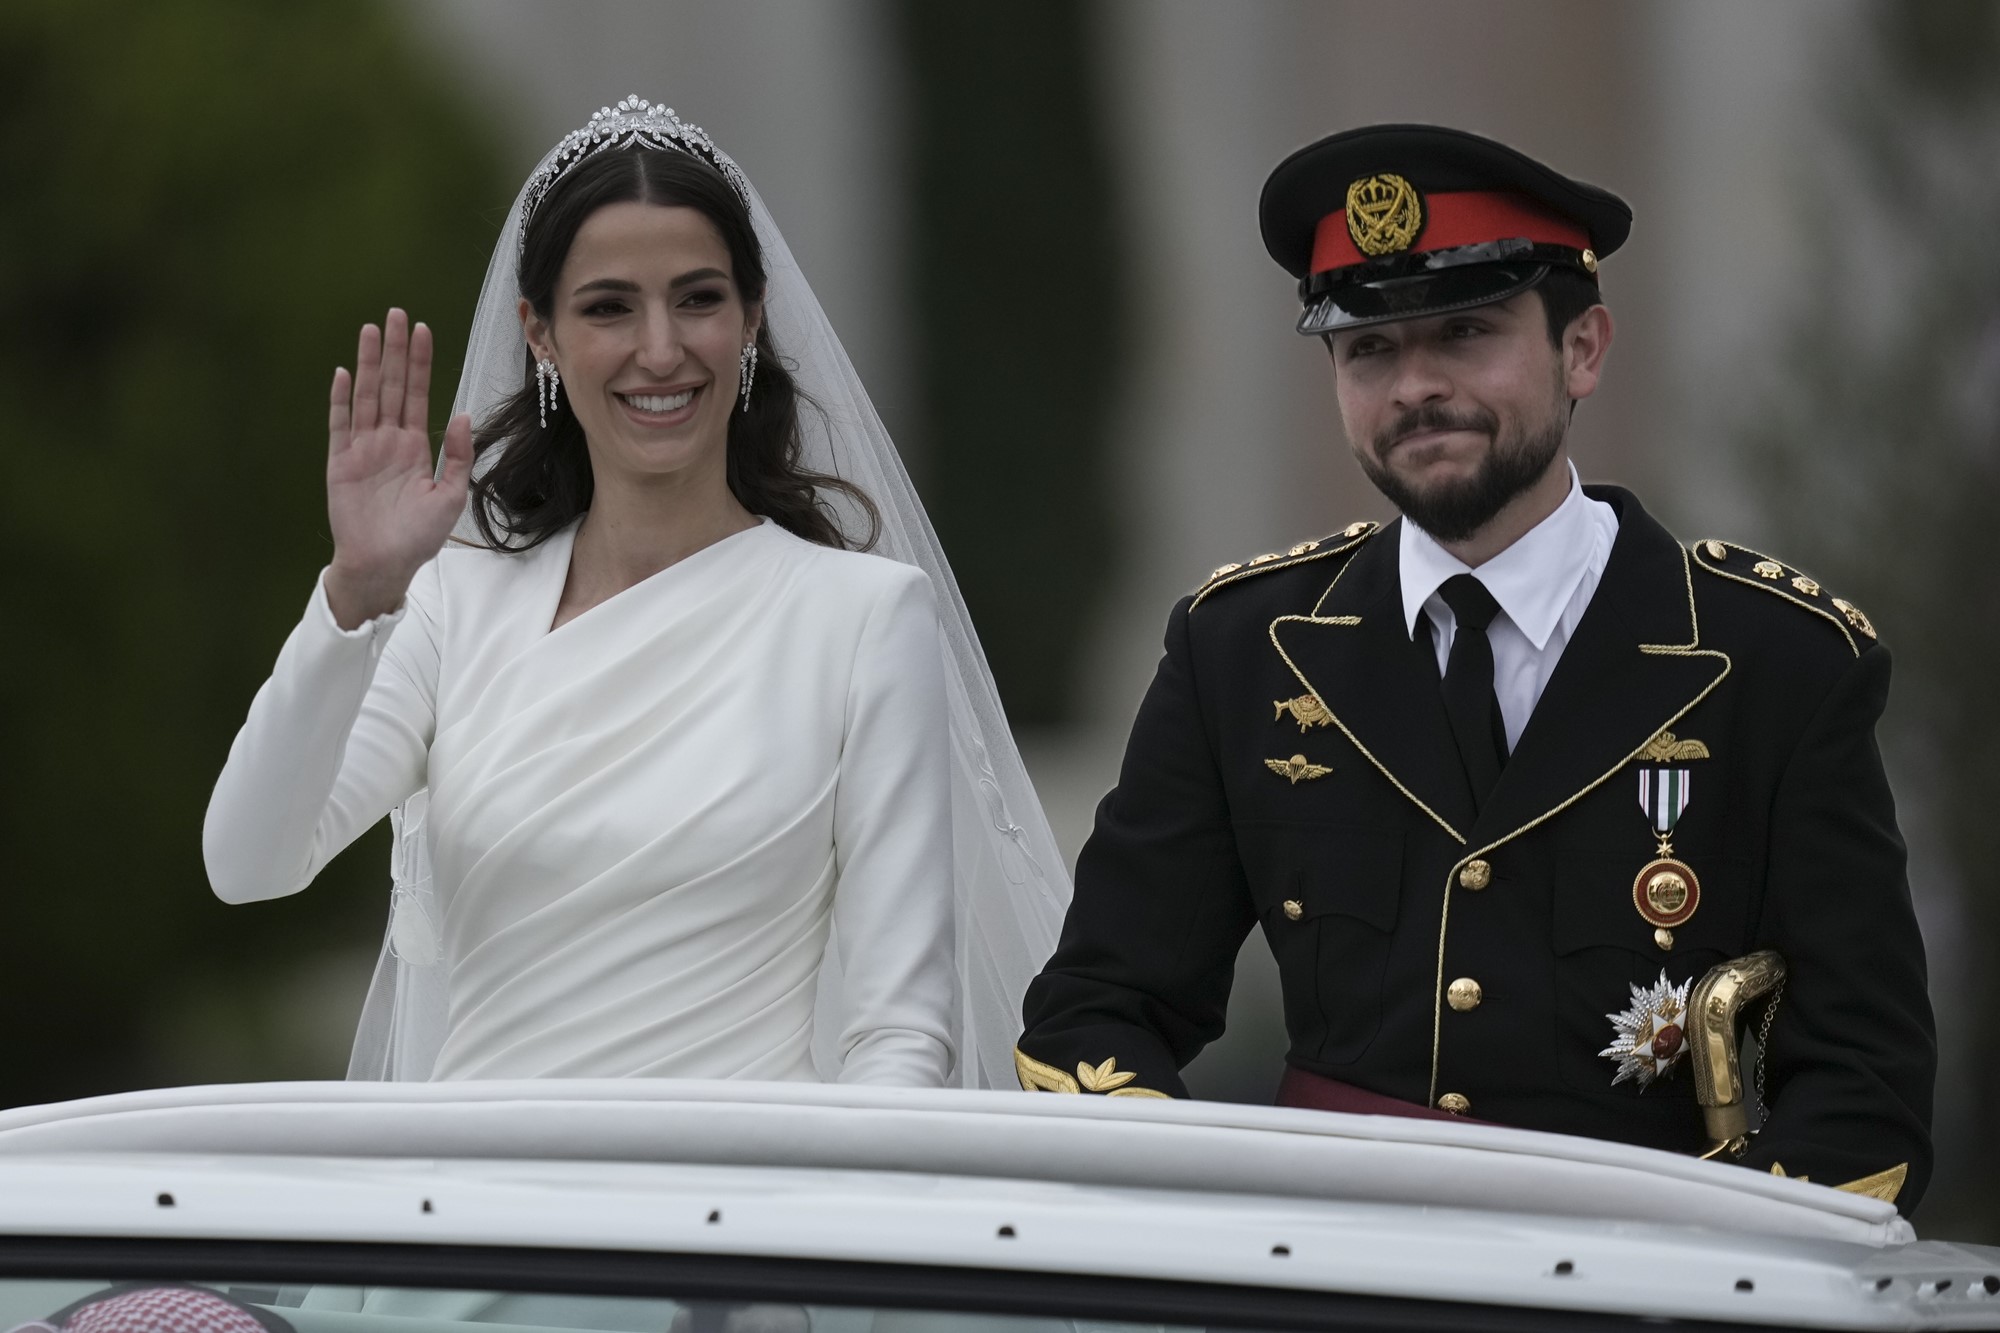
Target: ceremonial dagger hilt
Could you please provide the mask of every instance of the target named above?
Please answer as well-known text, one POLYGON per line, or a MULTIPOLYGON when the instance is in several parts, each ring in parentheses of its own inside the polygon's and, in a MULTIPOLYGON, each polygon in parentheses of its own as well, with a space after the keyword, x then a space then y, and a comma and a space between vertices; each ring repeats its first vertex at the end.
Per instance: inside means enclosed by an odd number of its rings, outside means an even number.
POLYGON ((1694 988, 1688 1006, 1687 1034, 1698 1102, 1702 1109, 1709 1145, 1704 1157, 1741 1154, 1751 1132, 1750 1111, 1740 1070, 1739 1021, 1746 1006, 1782 986, 1787 971, 1783 958, 1776 951, 1764 950, 1717 965, 1694 988))

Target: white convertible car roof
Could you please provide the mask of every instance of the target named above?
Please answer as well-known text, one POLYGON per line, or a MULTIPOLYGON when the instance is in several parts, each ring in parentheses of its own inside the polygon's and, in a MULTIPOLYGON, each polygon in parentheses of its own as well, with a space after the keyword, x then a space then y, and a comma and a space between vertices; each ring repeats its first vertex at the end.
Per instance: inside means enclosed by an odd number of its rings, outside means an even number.
POLYGON ((159 1090, 0 1112, 0 1236, 182 1237, 393 1242, 733 1254, 1094 1274, 1833 1328, 2000 1327, 2000 1251, 1919 1241, 1890 1204, 1792 1180, 1619 1144, 1486 1126, 1199 1102, 727 1082, 624 1080, 416 1084, 274 1084, 159 1090))

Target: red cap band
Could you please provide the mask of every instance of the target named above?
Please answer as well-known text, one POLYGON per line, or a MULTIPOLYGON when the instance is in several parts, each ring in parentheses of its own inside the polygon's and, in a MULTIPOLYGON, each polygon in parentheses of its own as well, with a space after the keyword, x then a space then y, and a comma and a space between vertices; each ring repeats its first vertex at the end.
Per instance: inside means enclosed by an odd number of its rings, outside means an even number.
MULTIPOLYGON (((1517 193, 1470 191, 1431 194, 1423 198, 1425 215, 1418 242, 1402 253, 1423 253, 1516 238, 1584 250, 1590 245, 1587 229, 1517 193)), ((1317 226, 1311 264, 1313 274, 1358 264, 1369 258, 1353 244, 1344 210, 1325 215, 1317 226)))

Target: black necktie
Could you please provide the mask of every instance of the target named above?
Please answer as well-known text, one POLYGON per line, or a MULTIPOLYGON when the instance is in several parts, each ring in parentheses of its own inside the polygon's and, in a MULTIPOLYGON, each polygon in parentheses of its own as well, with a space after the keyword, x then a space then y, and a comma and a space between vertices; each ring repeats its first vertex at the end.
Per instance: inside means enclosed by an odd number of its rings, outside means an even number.
POLYGON ((1452 611, 1457 623, 1442 684, 1447 713, 1477 803, 1482 805, 1498 779, 1507 755, 1504 724, 1494 687, 1494 662, 1486 629, 1501 609, 1483 584, 1471 574, 1459 574, 1443 582, 1438 594, 1452 611))

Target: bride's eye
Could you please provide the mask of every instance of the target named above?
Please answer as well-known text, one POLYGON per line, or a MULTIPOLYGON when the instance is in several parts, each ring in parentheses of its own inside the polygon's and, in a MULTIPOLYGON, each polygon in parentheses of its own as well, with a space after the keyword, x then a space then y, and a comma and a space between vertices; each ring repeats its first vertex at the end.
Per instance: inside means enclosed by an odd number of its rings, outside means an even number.
POLYGON ((624 312, 627 308, 624 302, 615 298, 609 298, 592 303, 585 307, 582 313, 587 317, 594 317, 614 315, 624 312))
POLYGON ((726 293, 715 289, 699 289, 688 293, 683 302, 683 307, 700 310, 713 308, 726 302, 726 293))

